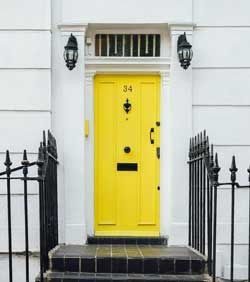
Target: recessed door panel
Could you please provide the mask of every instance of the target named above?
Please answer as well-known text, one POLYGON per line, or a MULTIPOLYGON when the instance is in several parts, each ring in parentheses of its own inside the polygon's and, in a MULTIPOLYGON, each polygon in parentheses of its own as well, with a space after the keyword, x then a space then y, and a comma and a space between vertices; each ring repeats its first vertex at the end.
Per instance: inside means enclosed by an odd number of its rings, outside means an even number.
POLYGON ((95 79, 95 193, 95 235, 138 235, 147 236, 159 235, 159 159, 157 155, 157 147, 159 147, 159 128, 156 124, 159 119, 159 88, 160 80, 158 76, 119 75, 98 75, 95 79))

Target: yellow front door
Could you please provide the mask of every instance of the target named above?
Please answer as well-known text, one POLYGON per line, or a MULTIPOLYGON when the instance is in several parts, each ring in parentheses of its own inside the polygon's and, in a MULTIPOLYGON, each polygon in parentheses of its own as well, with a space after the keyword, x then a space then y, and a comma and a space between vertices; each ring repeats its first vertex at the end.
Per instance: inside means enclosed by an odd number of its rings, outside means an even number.
POLYGON ((107 235, 114 236, 159 236, 159 157, 160 152, 159 145, 159 134, 160 130, 159 113, 160 81, 160 77, 156 75, 98 75, 95 79, 95 200, 95 235, 103 236, 107 235))

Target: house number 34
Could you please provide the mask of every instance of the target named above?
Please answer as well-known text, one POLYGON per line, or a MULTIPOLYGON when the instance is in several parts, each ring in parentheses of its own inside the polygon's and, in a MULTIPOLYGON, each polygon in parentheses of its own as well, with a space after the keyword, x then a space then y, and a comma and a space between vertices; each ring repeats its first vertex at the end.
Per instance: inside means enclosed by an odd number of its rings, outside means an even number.
POLYGON ((133 90, 132 85, 123 85, 123 92, 125 93, 134 91, 133 90))

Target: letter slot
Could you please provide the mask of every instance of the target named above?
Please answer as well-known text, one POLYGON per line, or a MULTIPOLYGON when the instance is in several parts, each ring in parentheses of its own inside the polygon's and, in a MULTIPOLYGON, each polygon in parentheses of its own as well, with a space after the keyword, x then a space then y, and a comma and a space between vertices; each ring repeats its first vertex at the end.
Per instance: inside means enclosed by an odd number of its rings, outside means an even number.
POLYGON ((138 171, 138 164, 136 163, 117 163, 117 171, 138 171))

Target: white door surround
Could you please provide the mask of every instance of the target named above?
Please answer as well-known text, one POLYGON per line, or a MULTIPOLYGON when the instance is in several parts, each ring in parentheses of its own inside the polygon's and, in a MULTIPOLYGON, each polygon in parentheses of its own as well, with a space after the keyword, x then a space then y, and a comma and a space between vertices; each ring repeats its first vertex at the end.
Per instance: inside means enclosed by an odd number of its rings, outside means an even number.
MULTIPOLYGON (((59 150, 59 154, 63 154, 64 169, 61 176, 65 200, 65 221, 64 225, 65 233, 65 243, 83 243, 87 235, 93 235, 94 231, 94 158, 94 145, 93 123, 94 113, 93 104, 94 76, 99 73, 146 74, 160 74, 161 78, 161 191, 161 235, 170 235, 173 223, 172 217, 172 198, 175 175, 175 171, 173 167, 174 159, 173 149, 180 144, 179 138, 185 135, 187 139, 191 134, 192 100, 190 86, 192 82, 190 74, 192 70, 184 71, 180 68, 176 55, 176 47, 177 35, 185 31, 190 38, 193 29, 189 25, 182 29, 178 26, 168 28, 166 35, 170 32, 171 38, 166 45, 170 49, 165 52, 171 54, 171 56, 149 58, 145 57, 133 57, 129 58, 121 57, 94 57, 85 44, 85 38, 87 25, 60 25, 61 35, 61 53, 71 32, 77 37, 79 50, 79 57, 76 68, 70 73, 64 66, 62 79, 60 83, 64 98, 61 103, 62 111, 69 113, 68 109, 72 106, 69 119, 77 124, 76 128, 68 127, 66 136, 64 130, 56 130, 59 134, 58 138, 64 138, 64 144, 59 150), (180 111, 183 111, 185 121, 182 129, 178 123, 180 131, 172 133, 176 126, 176 116, 180 115, 180 111), (84 138, 84 120, 89 120, 89 136, 84 138), (65 95, 72 92, 70 99, 75 100, 70 102, 65 95), (69 150, 73 147, 74 154, 69 154, 69 150), (180 103, 180 96, 184 103, 180 103), (179 86, 184 84, 185 88, 179 86), (72 140, 72 132, 74 137, 72 140)), ((119 29, 116 25, 115 33, 120 33, 119 29)), ((143 33, 136 26, 137 32, 143 33)), ((157 31, 156 25, 151 30, 157 31)), ((108 29, 104 26, 105 30, 110 31, 110 25, 108 29)))

